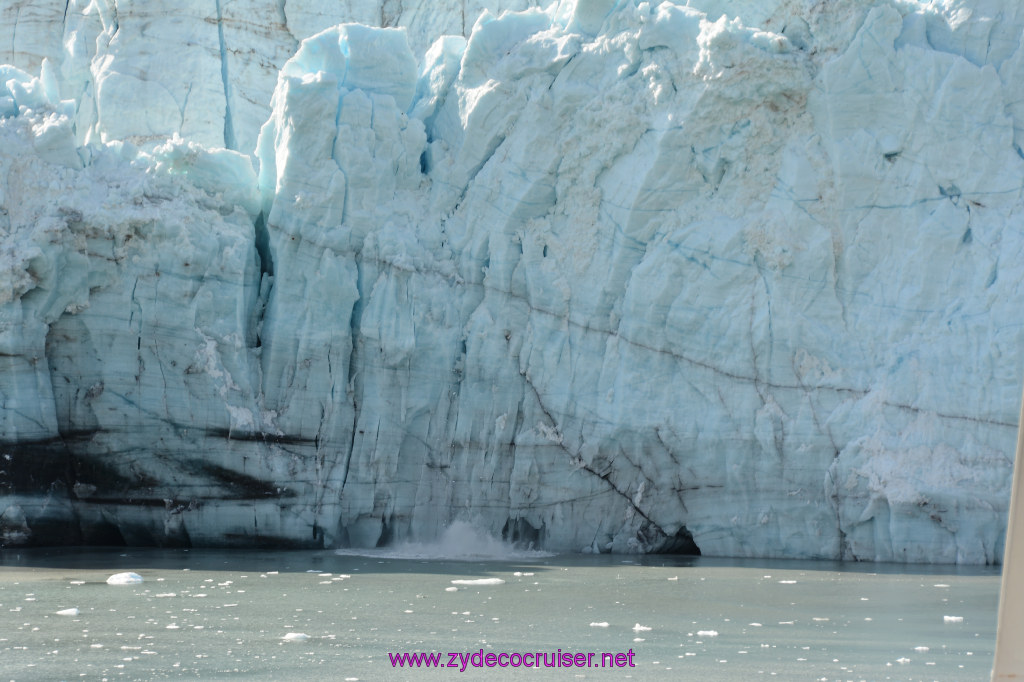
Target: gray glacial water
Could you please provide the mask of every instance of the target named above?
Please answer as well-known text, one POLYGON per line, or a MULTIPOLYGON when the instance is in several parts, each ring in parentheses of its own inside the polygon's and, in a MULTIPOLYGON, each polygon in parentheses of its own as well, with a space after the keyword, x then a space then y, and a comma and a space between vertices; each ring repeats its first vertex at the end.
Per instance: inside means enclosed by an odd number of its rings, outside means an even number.
POLYGON ((560 555, 512 551, 475 536, 460 547, 409 546, 357 554, 329 551, 235 551, 144 549, 46 549, 0 551, 0 675, 9 680, 187 678, 389 680, 419 679, 932 680, 987 680, 993 652, 999 583, 999 568, 926 567, 816 562, 728 560, 678 556, 560 555), (469 655, 501 654, 554 653, 601 653, 632 655, 632 669, 474 667, 469 655), (394 668, 388 654, 440 652, 442 665, 454 661, 458 667, 441 670, 394 668), (142 584, 109 585, 106 578, 127 570, 141 575, 142 584))

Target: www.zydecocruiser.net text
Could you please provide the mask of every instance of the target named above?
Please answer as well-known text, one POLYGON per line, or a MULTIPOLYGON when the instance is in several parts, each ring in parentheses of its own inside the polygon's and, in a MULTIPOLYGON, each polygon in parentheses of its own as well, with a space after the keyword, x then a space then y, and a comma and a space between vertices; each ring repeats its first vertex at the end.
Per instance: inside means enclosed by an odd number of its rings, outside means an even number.
POLYGON ((561 649, 547 652, 485 652, 481 649, 475 652, 387 653, 393 668, 453 668, 463 672, 470 668, 496 667, 555 668, 612 668, 635 667, 633 660, 635 654, 631 648, 628 652, 565 652, 561 649))

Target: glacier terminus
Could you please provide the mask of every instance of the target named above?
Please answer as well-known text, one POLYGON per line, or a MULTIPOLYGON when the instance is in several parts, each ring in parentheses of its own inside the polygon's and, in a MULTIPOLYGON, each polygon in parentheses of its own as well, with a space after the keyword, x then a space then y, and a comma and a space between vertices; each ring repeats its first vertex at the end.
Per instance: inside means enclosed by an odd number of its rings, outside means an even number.
POLYGON ((1024 6, 1012 0, 744 0, 555 0, 386 0, 376 3, 261 0, 13 0, 0 9, 0 182, 0 543, 306 547, 365 547, 438 538, 452 523, 469 523, 491 536, 552 551, 702 553, 706 555, 982 564, 1002 561, 1024 355, 1024 6))

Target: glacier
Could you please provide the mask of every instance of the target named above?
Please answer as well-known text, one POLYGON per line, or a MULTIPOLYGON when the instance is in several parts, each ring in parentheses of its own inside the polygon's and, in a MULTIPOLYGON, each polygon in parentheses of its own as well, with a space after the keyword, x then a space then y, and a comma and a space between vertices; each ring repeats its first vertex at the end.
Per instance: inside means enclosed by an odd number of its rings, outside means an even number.
POLYGON ((13 0, 0 13, 0 150, 0 544, 82 543, 182 546, 369 547, 432 541, 454 523, 549 552, 699 552, 706 555, 949 563, 998 563, 1002 556, 1024 362, 1021 311, 1024 201, 1024 10, 1010 0, 743 1, 527 0, 316 2, 309 0, 187 0, 173 6, 124 0, 13 0))

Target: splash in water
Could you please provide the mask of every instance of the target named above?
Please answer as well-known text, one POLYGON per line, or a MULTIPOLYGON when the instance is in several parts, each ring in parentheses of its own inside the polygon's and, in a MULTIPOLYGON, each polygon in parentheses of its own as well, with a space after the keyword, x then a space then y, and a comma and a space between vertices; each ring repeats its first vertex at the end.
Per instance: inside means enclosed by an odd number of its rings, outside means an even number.
POLYGON ((479 560, 502 561, 517 561, 550 557, 555 554, 531 549, 520 549, 512 544, 495 538, 469 523, 464 521, 456 521, 446 528, 436 541, 430 543, 402 542, 386 547, 367 549, 350 548, 337 550, 339 555, 352 555, 396 559, 446 560, 474 561, 479 560))

